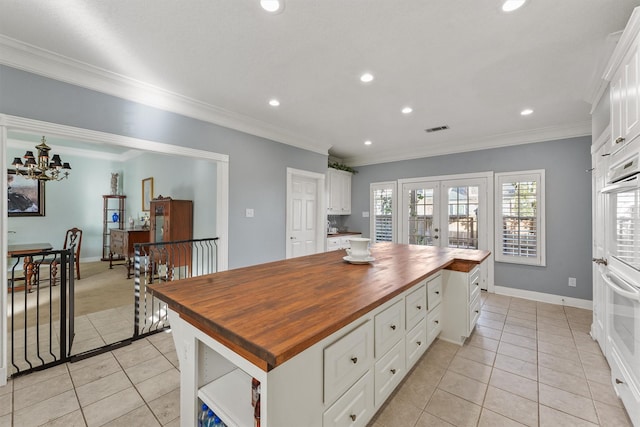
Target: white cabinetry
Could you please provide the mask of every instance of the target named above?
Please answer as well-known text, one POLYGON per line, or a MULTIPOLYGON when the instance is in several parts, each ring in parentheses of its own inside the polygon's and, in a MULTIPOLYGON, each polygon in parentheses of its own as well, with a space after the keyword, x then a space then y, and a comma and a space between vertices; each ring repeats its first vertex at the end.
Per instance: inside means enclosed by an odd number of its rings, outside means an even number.
POLYGON ((443 328, 440 337, 445 340, 453 343, 462 344, 470 335, 475 325, 480 314, 480 270, 479 266, 475 266, 470 272, 466 272, 443 270, 443 307, 443 328))
POLYGON ((615 150, 636 138, 640 133, 640 35, 638 31, 637 12, 634 12, 628 26, 620 40, 607 68, 605 79, 610 80, 611 142, 615 150))
POLYGON ((330 215, 351 215, 351 185, 352 173, 331 168, 329 168, 327 172, 326 189, 327 187, 327 213, 330 215))
POLYGON ((355 238, 359 238, 363 236, 360 234, 355 234, 351 235, 331 237, 327 238, 327 252, 335 250, 340 250, 350 248, 350 239, 355 238))

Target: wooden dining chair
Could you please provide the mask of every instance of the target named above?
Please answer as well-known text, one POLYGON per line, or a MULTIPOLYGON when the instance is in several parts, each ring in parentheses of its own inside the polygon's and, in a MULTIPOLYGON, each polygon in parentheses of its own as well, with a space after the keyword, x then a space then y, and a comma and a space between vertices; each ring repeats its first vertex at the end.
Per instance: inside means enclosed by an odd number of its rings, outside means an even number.
POLYGON ((80 280, 80 258, 82 238, 82 230, 76 227, 74 227, 66 231, 65 239, 63 249, 71 248, 75 243, 74 255, 76 275, 76 279, 80 280))

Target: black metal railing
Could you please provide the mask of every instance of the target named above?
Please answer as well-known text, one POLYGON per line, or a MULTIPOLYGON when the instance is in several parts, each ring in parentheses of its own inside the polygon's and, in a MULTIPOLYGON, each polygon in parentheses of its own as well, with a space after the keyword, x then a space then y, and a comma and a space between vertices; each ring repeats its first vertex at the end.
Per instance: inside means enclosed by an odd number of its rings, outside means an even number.
POLYGON ((68 249, 37 252, 19 255, 11 255, 8 283, 9 297, 9 334, 10 350, 9 355, 12 368, 11 376, 16 376, 69 361, 74 335, 74 247, 68 249))
POLYGON ((134 273, 135 280, 134 289, 134 324, 133 339, 168 328, 167 305, 147 291, 147 285, 156 282, 170 281, 200 276, 217 272, 217 236, 216 238, 196 239, 178 241, 135 244, 134 273))

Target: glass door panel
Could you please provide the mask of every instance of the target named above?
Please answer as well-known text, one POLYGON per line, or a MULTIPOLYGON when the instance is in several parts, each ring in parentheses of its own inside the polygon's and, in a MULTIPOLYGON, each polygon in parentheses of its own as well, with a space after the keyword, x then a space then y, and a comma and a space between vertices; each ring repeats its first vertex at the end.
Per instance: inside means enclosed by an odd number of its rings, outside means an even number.
POLYGON ((406 243, 413 244, 431 246, 439 246, 440 231, 439 220, 439 194, 437 184, 422 183, 420 184, 405 184, 403 187, 404 223, 402 240, 406 243))
POLYGON ((449 247, 479 249, 478 232, 479 190, 479 185, 460 185, 458 186, 447 186, 446 193, 448 197, 447 203, 448 233, 442 235, 442 239, 447 241, 442 244, 449 247))

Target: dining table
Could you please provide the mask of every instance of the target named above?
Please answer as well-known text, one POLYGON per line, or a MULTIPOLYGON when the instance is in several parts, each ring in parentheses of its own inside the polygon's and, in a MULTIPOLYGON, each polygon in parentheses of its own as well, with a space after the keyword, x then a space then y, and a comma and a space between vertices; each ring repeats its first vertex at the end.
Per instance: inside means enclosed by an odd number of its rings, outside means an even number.
MULTIPOLYGON (((49 243, 24 243, 22 244, 11 244, 7 245, 7 257, 10 258, 18 256, 23 256, 23 268, 24 276, 17 280, 25 280, 25 287, 29 293, 32 289, 32 282, 34 271, 33 255, 53 249, 53 246, 49 243)), ((12 286, 12 290, 19 290, 24 289, 21 287, 16 287, 12 286)), ((12 283, 13 286, 16 283, 12 283)))

